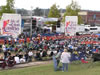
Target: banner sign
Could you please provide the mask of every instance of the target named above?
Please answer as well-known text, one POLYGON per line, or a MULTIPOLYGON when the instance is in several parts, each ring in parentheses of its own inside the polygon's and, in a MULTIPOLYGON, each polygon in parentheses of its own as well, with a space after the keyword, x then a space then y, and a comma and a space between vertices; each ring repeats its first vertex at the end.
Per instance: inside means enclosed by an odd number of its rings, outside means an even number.
POLYGON ((78 17, 76 16, 66 16, 65 19, 65 35, 74 35, 76 33, 76 29, 78 21, 78 17))
POLYGON ((8 35, 12 35, 13 37, 17 37, 20 33, 21 35, 21 15, 17 14, 3 14, 2 19, 2 28, 1 32, 4 36, 4 34, 8 35))

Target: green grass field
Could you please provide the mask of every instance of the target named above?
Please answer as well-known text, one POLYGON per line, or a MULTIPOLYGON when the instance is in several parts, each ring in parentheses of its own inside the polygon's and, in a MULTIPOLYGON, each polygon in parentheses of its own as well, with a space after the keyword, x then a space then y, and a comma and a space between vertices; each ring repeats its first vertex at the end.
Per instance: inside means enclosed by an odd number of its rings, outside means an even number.
POLYGON ((24 68, 16 69, 6 70, 0 71, 0 75, 100 75, 100 62, 91 63, 87 64, 77 63, 79 62, 75 62, 69 65, 69 71, 68 72, 56 71, 56 73, 53 69, 53 64, 49 64, 37 66, 28 67, 24 68))

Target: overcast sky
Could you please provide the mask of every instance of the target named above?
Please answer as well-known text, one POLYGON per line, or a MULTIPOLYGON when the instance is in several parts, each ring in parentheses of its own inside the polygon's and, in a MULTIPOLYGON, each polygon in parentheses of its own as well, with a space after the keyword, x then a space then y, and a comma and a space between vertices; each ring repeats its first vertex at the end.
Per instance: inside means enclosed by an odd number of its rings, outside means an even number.
MULTIPOLYGON (((31 10, 31 8, 32 6, 34 10, 36 7, 43 8, 50 8, 53 4, 57 3, 56 4, 60 6, 60 8, 64 8, 65 9, 67 5, 69 5, 71 2, 71 0, 15 0, 15 7, 18 8, 24 8, 30 10, 31 10)), ((100 11, 100 0, 75 0, 73 1, 77 1, 77 2, 81 7, 81 9, 90 10, 95 10, 100 11)), ((0 6, 3 5, 7 4, 6 3, 6 0, 0 0, 0 6)))

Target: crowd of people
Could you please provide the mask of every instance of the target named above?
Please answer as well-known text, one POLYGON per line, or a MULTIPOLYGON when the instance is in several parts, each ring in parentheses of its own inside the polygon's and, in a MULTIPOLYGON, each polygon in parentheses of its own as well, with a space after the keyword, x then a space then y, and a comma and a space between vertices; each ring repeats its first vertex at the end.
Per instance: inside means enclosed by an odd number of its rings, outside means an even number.
MULTIPOLYGON (((65 67, 67 72, 68 70, 68 63, 69 63, 76 60, 81 60, 83 64, 84 63, 89 63, 86 61, 85 60, 93 58, 93 55, 97 53, 98 54, 100 54, 100 43, 98 43, 99 41, 98 37, 86 36, 88 37, 85 36, 80 38, 79 37, 75 38, 75 37, 70 39, 64 40, 66 39, 63 40, 64 42, 62 46, 63 46, 61 50, 60 48, 59 51, 57 53, 53 58, 54 64, 54 70, 56 71, 60 69, 61 69, 61 68, 58 67, 59 63, 60 60, 62 63, 62 70, 63 70, 63 72, 65 67), (92 42, 95 41, 95 43, 92 42), (65 52, 62 51, 63 49, 64 51, 65 52), (83 42, 84 40, 84 44, 83 42), (88 44, 87 42, 88 40, 88 44), (67 49, 67 53, 66 51, 67 49), (92 43, 89 43, 90 42, 92 43)), ((94 61, 97 61, 98 59, 95 60, 94 58, 94 61)), ((97 58, 99 58, 98 56, 97 58)))
MULTIPOLYGON (((24 43, 23 41, 19 42, 18 38, 17 40, 16 38, 14 42, 13 42, 10 40, 9 39, 7 44, 7 42, 3 44, 1 50, 1 54, 0 58, 1 58, 8 61, 12 60, 14 61, 9 63, 12 64, 17 64, 22 63, 29 62, 33 61, 33 57, 36 60, 44 60, 42 59, 49 57, 47 58, 52 58, 52 56, 57 56, 55 57, 57 60, 57 65, 58 65, 60 60, 63 56, 64 55, 63 51, 65 52, 67 51, 63 49, 65 49, 69 52, 71 56, 68 57, 70 57, 70 61, 78 60, 82 60, 80 59, 82 58, 86 59, 92 57, 92 54, 96 52, 99 52, 100 44, 98 43, 94 43, 96 44, 91 43, 85 44, 87 43, 81 43, 84 41, 98 41, 98 37, 90 36, 92 35, 84 36, 69 37, 65 38, 67 37, 63 35, 57 36, 53 36, 53 38, 49 37, 49 39, 48 41, 48 37, 42 38, 40 35, 36 37, 30 37, 30 39, 28 42, 27 39, 24 39, 24 43), (61 53, 63 54, 62 56, 61 53), (61 56, 59 57, 60 54, 61 56), (57 39, 58 38, 60 39, 57 39)), ((63 64, 64 67, 67 64, 63 64)), ((24 37, 22 36, 21 36, 22 38, 24 37)), ((64 71, 64 68, 63 69, 64 71)))

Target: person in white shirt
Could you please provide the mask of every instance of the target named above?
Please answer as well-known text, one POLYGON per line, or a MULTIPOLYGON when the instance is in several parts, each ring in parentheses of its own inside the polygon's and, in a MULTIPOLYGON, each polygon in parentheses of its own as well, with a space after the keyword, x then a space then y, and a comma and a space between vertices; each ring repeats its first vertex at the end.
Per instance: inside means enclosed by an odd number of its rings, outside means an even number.
POLYGON ((14 39, 15 43, 17 43, 17 39, 16 38, 14 39))
POLYGON ((71 56, 69 52, 68 53, 66 49, 64 49, 64 51, 61 55, 62 68, 62 71, 64 71, 66 67, 66 71, 68 71, 68 63, 70 63, 70 58, 71 56))
POLYGON ((25 57, 23 56, 24 57, 20 59, 20 63, 25 63, 26 61, 25 62, 25 57))
POLYGON ((29 62, 33 61, 32 60, 33 52, 30 50, 28 53, 29 58, 29 62))
POLYGON ((4 53, 6 51, 6 47, 3 43, 2 49, 4 53))
POLYGON ((17 65, 18 64, 20 63, 20 60, 17 54, 14 58, 15 61, 17 65))
POLYGON ((9 37, 8 41, 9 39, 9 44, 11 42, 11 38, 9 37))

